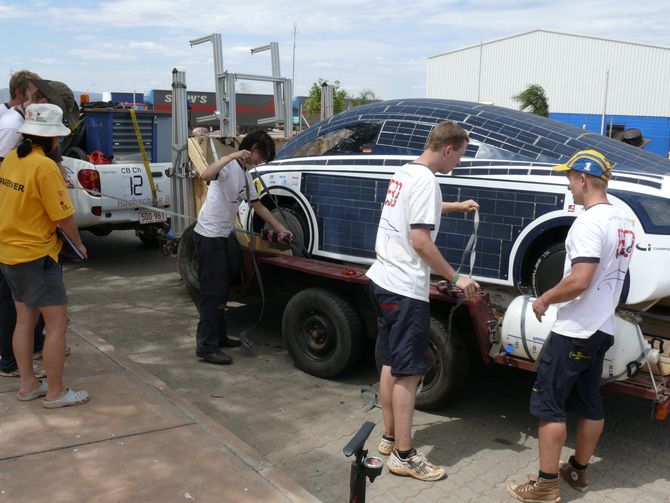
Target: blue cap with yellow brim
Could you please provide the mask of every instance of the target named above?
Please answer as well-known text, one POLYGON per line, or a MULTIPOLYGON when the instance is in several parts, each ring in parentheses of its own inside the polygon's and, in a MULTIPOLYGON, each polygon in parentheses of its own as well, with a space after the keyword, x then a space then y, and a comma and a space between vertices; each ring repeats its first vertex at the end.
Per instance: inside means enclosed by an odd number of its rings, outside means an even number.
POLYGON ((611 177, 612 166, 609 160, 602 154, 594 150, 585 150, 575 153, 565 164, 557 165, 552 169, 556 171, 578 171, 608 181, 611 177))

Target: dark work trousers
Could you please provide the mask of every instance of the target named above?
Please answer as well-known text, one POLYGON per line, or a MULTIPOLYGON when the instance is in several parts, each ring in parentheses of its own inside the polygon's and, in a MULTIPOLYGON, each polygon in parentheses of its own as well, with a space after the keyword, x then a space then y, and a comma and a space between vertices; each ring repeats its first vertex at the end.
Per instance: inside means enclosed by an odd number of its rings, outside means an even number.
POLYGON ((221 343, 227 338, 227 333, 224 314, 229 292, 229 266, 227 237, 210 238, 202 236, 194 231, 193 236, 197 257, 200 292, 200 319, 197 327, 196 340, 196 354, 212 353, 218 351, 221 343))
MULTIPOLYGON (((6 372, 10 372, 17 369, 17 365, 14 356, 12 345, 13 334, 16 322, 16 311, 10 288, 1 272, 0 273, 0 370, 6 372)), ((41 352, 44 344, 44 322, 41 314, 35 329, 34 352, 41 352)))

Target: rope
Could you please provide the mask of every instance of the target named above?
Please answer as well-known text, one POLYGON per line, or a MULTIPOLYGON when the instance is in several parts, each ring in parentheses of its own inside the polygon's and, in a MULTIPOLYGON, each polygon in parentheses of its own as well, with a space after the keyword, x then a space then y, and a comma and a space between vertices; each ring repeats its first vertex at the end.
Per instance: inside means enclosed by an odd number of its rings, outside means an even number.
POLYGON ((130 114, 133 124, 136 137, 143 161, 143 164, 148 177, 151 189, 152 195, 152 205, 157 206, 157 196, 155 184, 153 178, 146 153, 135 111, 132 107, 130 110, 130 114))

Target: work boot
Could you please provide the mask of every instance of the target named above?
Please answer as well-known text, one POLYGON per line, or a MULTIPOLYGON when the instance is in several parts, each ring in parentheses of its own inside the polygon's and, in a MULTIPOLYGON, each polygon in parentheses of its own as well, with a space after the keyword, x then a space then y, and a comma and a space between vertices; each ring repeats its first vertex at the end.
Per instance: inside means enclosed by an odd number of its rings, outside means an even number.
POLYGON ((446 470, 441 466, 432 464, 426 459, 425 455, 413 449, 406 459, 402 459, 395 448, 393 449, 387 463, 390 472, 402 476, 409 476, 419 480, 428 481, 434 481, 442 479, 446 477, 446 470))
POLYGON ((569 462, 565 462, 561 461, 559 465, 559 472, 562 478, 568 482, 573 488, 581 492, 587 492, 589 485, 585 475, 586 470, 581 470, 576 468, 569 462))
POLYGON ((528 482, 520 484, 516 484, 510 483, 507 487, 507 492, 513 497, 521 501, 530 503, 559 502, 561 500, 559 491, 558 478, 550 479, 539 478, 530 476, 528 482))
POLYGON ((225 364, 231 364, 233 361, 232 357, 220 351, 209 353, 196 353, 197 357, 201 360, 209 363, 222 365, 225 364))

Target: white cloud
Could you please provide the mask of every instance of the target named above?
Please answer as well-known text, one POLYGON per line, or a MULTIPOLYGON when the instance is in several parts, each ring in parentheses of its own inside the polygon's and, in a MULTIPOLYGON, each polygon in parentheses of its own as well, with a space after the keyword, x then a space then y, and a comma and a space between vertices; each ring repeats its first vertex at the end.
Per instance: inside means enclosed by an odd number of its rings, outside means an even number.
POLYGON ((61 60, 56 59, 52 58, 34 58, 30 61, 33 63, 41 65, 59 65, 63 64, 63 61, 61 60))
POLYGON ((165 48, 159 45, 154 42, 146 41, 140 42, 128 42, 128 49, 137 49, 142 50, 148 52, 160 52, 165 50, 165 48))
POLYGON ((111 50, 91 49, 72 49, 67 53, 71 56, 89 60, 102 60, 123 61, 129 58, 127 54, 122 52, 112 52, 111 50))

